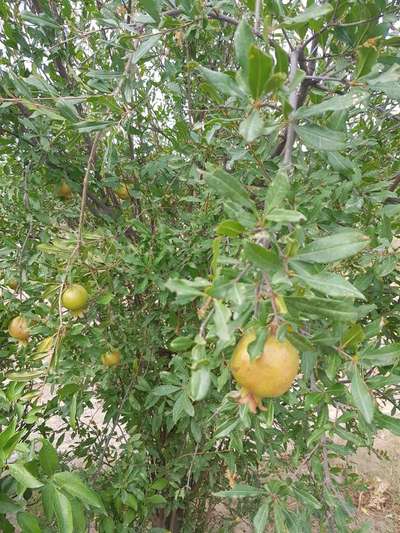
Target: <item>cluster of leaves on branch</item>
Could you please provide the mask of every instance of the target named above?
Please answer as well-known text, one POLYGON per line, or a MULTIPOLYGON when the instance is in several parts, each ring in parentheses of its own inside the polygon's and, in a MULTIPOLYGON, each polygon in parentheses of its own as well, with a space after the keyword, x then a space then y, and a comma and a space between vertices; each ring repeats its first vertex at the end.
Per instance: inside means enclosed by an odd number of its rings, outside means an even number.
POLYGON ((104 0, 0 0, 0 348, 0 530, 7 532, 87 532, 90 522, 100 533, 137 531, 174 532, 231 531, 239 518, 253 524, 255 531, 309 532, 317 523, 322 530, 349 532, 355 511, 351 495, 359 480, 346 467, 346 459, 360 447, 372 448, 377 430, 388 429, 399 436, 400 330, 399 285, 400 191, 399 130, 400 68, 399 3, 387 0, 292 1, 104 0), (228 362, 239 339, 250 328, 256 335, 249 348, 251 360, 260 353, 271 328, 279 341, 287 340, 301 353, 301 371, 289 393, 265 401, 255 413, 238 400, 228 362), (89 304, 75 315, 63 307, 63 293, 72 284, 81 285, 89 294, 89 304), (17 342, 9 323, 22 316, 30 328, 17 342))

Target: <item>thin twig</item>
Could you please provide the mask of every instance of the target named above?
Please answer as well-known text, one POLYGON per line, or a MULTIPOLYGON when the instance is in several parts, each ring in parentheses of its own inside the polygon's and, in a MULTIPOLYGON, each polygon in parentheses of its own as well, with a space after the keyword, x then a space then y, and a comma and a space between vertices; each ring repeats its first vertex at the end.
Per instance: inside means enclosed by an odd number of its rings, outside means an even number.
POLYGON ((193 455, 192 460, 190 464, 187 476, 186 487, 187 490, 190 490, 190 480, 194 464, 196 456, 198 451, 199 445, 200 444, 199 441, 196 445, 193 455))
POLYGON ((381 14, 370 18, 352 22, 346 23, 335 22, 325 25, 320 31, 316 32, 303 43, 302 46, 303 49, 314 39, 319 36, 326 31, 332 28, 341 27, 347 27, 356 26, 374 21, 379 19, 383 15, 381 14))
MULTIPOLYGON (((130 392, 137 377, 137 374, 135 374, 132 379, 128 386, 119 406, 118 413, 112 426, 111 430, 101 445, 101 452, 96 466, 96 470, 93 476, 93 480, 96 480, 100 472, 103 462, 104 457, 109 446, 111 440, 114 435, 115 430, 119 423, 121 415, 121 412, 128 398, 130 392)), ((104 431, 107 431, 108 423, 104 431)))
POLYGON ((295 50, 294 49, 294 46, 293 46, 285 29, 283 28, 282 27, 282 31, 286 41, 291 51, 295 50))

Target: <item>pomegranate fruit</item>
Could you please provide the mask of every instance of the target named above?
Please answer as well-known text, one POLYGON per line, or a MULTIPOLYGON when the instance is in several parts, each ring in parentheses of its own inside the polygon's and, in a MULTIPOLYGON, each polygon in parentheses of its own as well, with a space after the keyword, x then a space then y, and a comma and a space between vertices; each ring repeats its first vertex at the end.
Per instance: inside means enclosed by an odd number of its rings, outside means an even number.
POLYGON ((10 289, 15 290, 17 290, 18 286, 19 285, 17 280, 14 278, 10 278, 7 283, 7 285, 10 289))
POLYGON ((64 180, 59 187, 58 190, 58 196, 61 198, 66 199, 70 199, 72 196, 72 190, 70 186, 64 180))
POLYGON ((27 320, 21 316, 17 316, 12 319, 9 325, 8 330, 10 336, 17 339, 23 343, 27 342, 30 336, 30 332, 27 320))
POLYGON ((104 366, 109 367, 111 367, 119 365, 121 360, 120 352, 118 350, 114 350, 105 353, 102 355, 101 360, 104 366))
POLYGON ((127 185, 123 183, 120 183, 116 189, 115 192, 118 197, 123 200, 128 199, 129 197, 129 191, 127 185))
POLYGON ((62 299, 62 303, 64 307, 70 310, 79 312, 83 310, 87 307, 88 301, 88 294, 85 288, 78 284, 72 284, 63 292, 62 299))
POLYGON ((261 405, 261 399, 280 396, 289 390, 299 370, 299 354, 296 348, 288 341, 280 341, 271 335, 266 339, 262 352, 257 357, 250 360, 248 349, 249 344, 256 339, 255 331, 248 331, 240 340, 234 350, 231 362, 231 370, 235 379, 242 388, 241 395, 241 403, 247 403, 253 412, 261 405))

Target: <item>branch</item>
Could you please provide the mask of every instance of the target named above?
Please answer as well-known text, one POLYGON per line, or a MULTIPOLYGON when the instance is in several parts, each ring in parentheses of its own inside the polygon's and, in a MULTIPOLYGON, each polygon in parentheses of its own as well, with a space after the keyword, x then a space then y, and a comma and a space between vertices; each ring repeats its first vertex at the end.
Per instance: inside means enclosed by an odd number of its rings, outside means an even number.
MULTIPOLYGON (((234 26, 238 26, 240 21, 234 18, 227 15, 222 14, 215 9, 214 10, 206 14, 207 18, 211 20, 217 20, 234 26)), ((176 18, 184 12, 180 9, 173 9, 163 13, 164 16, 169 16, 173 18, 176 18)), ((259 30, 253 29, 253 34, 260 38, 264 38, 263 37, 259 30)), ((273 39, 268 39, 269 44, 273 44, 273 39)), ((261 5, 261 0, 257 0, 261 5)))
MULTIPOLYGON (((285 145, 283 151, 283 161, 284 165, 290 167, 292 160, 292 155, 293 147, 295 139, 295 121, 293 118, 292 113, 289 117, 289 122, 286 135, 286 140, 285 145)), ((290 59, 290 73, 288 81, 290 85, 293 81, 298 69, 298 65, 300 50, 298 47, 291 52, 290 59)), ((289 96, 289 103, 291 107, 293 112, 297 109, 298 99, 298 95, 295 87, 291 92, 289 96)))
POLYGON ((256 0, 255 5, 255 13, 254 30, 253 30, 255 34, 259 33, 260 29, 261 19, 261 11, 262 1, 260 0, 256 0))
POLYGON ((84 217, 87 199, 88 187, 90 174, 96 156, 97 148, 101 135, 100 130, 96 135, 93 141, 89 157, 83 182, 83 186, 81 198, 81 202, 79 222, 78 230, 77 247, 79 252, 82 242, 82 236, 84 220, 84 217))
MULTIPOLYGON (((325 76, 306 75, 304 79, 315 81, 319 81, 317 82, 323 81, 341 83, 347 85, 347 86, 351 86, 355 85, 355 82, 341 78, 337 78, 333 77, 325 76)), ((365 85, 361 83, 359 84, 357 83, 357 85, 358 85, 365 85)))
POLYGON ((392 180, 392 182, 389 187, 389 191, 394 192, 400 184, 400 174, 397 174, 392 180))

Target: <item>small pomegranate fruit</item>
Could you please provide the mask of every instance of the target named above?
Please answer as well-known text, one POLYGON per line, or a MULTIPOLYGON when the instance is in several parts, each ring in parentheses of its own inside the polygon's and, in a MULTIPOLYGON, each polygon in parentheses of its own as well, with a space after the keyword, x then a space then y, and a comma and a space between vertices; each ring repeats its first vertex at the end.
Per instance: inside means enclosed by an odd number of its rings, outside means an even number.
POLYGON ((9 325, 8 330, 10 336, 18 340, 22 343, 27 343, 30 336, 30 332, 27 320, 22 316, 17 316, 12 319, 9 325))
POLYGON ((115 190, 116 195, 121 199, 124 200, 129 198, 129 190, 126 184, 122 183, 121 182, 115 190))
POLYGON ((121 357, 120 353, 118 350, 115 350, 104 353, 101 358, 102 364, 107 367, 111 367, 120 365, 121 357))
POLYGON ((7 285, 10 289, 15 290, 17 290, 19 284, 18 283, 17 279, 13 278, 10 278, 7 283, 7 285))
POLYGON ((250 361, 248 350, 249 344, 256 339, 255 331, 250 331, 241 338, 234 350, 231 362, 231 370, 235 379, 242 387, 240 403, 248 403, 250 409, 255 412, 257 407, 261 407, 261 398, 277 397, 289 390, 299 370, 299 354, 296 348, 287 340, 281 342, 274 336, 269 336, 265 341, 262 353, 250 361))
POLYGON ((71 198, 72 196, 72 190, 70 186, 64 180, 59 187, 58 190, 58 196, 61 198, 66 199, 66 200, 71 198))

